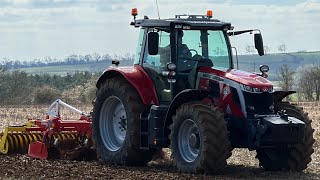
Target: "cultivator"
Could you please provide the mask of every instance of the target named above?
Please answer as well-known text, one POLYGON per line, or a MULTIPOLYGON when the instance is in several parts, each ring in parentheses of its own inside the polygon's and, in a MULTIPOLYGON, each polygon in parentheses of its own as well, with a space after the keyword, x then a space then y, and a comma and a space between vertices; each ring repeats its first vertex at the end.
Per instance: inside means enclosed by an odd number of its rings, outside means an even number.
POLYGON ((23 126, 12 126, 5 128, 4 132, 0 134, 0 152, 4 154, 21 153, 27 153, 32 157, 42 159, 46 159, 48 156, 48 149, 53 148, 59 148, 59 144, 65 141, 72 142, 86 146, 90 146, 88 142, 91 142, 91 116, 69 105, 58 99, 50 106, 46 114, 46 118, 44 120, 40 119, 36 120, 30 120, 23 126), (62 120, 60 114, 60 108, 61 106, 80 114, 79 120, 62 120))

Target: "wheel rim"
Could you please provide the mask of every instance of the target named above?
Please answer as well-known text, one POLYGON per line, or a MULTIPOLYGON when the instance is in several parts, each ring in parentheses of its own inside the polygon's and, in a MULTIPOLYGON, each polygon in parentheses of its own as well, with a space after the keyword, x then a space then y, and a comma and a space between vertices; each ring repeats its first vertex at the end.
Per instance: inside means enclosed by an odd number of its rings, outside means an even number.
POLYGON ((199 154, 200 144, 201 139, 200 138, 199 128, 198 127, 194 121, 190 119, 186 119, 188 120, 184 120, 184 121, 181 125, 178 132, 178 148, 181 156, 183 160, 187 162, 191 162, 195 161, 199 154))
POLYGON ((122 146, 124 142, 126 134, 127 126, 127 117, 125 109, 123 104, 119 98, 115 96, 110 96, 112 97, 107 98, 103 104, 102 108, 101 108, 99 125, 101 138, 106 148, 111 151, 115 151, 119 150, 122 146))

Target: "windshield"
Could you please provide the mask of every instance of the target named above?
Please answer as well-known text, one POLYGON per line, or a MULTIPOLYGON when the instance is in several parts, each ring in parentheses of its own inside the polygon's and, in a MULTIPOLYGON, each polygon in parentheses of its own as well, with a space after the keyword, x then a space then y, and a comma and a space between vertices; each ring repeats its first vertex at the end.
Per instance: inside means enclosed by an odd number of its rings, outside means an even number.
POLYGON ((213 66, 218 67, 229 68, 231 67, 230 62, 229 49, 227 44, 226 37, 223 31, 203 30, 178 30, 178 60, 182 60, 186 62, 189 61, 199 60, 210 61, 207 66, 213 66))

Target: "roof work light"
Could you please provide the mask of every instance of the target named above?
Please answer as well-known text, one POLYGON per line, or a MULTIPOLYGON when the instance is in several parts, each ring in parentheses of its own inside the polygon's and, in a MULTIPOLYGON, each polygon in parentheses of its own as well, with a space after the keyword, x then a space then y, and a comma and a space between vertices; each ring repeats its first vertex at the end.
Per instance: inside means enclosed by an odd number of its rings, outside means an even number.
POLYGON ((207 16, 208 18, 212 18, 213 16, 213 11, 212 10, 208 10, 207 12, 207 16))
POLYGON ((131 12, 132 16, 134 16, 134 17, 138 15, 138 9, 137 8, 133 8, 131 12))

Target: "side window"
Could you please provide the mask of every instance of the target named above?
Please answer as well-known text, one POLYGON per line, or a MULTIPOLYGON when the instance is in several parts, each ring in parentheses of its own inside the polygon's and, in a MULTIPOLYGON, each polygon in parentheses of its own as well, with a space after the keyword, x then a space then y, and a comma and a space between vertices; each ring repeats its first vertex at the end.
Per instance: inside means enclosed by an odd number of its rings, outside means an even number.
MULTIPOLYGON (((184 50, 180 50, 184 48, 183 45, 184 43, 188 49, 188 53, 192 48, 192 51, 190 55, 196 55, 194 54, 202 55, 202 48, 201 44, 200 37, 201 36, 200 31, 193 31, 187 30, 189 31, 183 31, 182 35, 180 32, 178 35, 182 36, 181 48, 177 49, 179 50, 182 51, 184 50)), ((179 55, 184 54, 186 54, 182 52, 179 52, 179 55)), ((183 58, 186 55, 182 55, 183 58)), ((179 42, 178 44, 180 45, 179 42)))
POLYGON ((137 65, 139 64, 141 54, 142 48, 142 46, 144 34, 145 29, 141 29, 140 32, 138 43, 135 57, 134 64, 137 65))
POLYGON ((161 67, 165 66, 168 62, 170 62, 171 53, 170 48, 170 34, 166 32, 162 31, 159 32, 159 50, 157 55, 149 55, 148 50, 148 48, 145 49, 144 64, 144 65, 148 66, 157 67, 161 67))
POLYGON ((230 66, 230 61, 229 52, 225 37, 222 31, 210 31, 209 34, 208 38, 209 48, 210 46, 209 52, 209 56, 213 61, 214 66, 222 67, 225 68, 229 68, 230 66))

